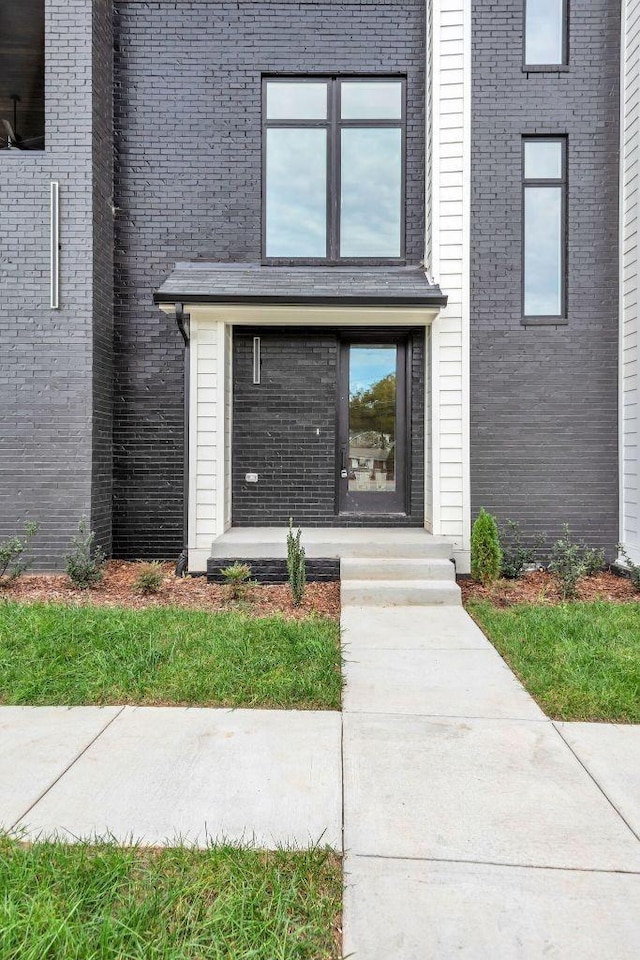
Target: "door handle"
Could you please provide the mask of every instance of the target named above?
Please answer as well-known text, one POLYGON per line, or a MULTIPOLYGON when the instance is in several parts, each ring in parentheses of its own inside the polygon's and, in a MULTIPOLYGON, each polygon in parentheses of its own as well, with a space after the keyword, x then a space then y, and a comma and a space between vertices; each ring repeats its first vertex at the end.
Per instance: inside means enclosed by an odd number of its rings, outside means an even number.
POLYGON ((346 466, 346 448, 343 446, 341 449, 341 466, 340 475, 341 479, 348 479, 348 472, 346 466))

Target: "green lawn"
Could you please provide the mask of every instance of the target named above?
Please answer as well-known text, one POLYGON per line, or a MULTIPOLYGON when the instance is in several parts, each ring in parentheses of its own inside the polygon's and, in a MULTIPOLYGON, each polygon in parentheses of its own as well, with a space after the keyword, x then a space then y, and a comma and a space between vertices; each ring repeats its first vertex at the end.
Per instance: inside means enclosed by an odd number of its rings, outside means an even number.
POLYGON ((85 704, 173 704, 291 708, 340 709, 342 680, 338 624, 328 619, 287 620, 280 617, 252 618, 236 612, 211 613, 164 608, 137 610, 0 602, 0 704, 76 705, 85 704))
POLYGON ((67 845, 41 842, 27 847, 0 836, 0 959, 5 960, 238 960, 333 960, 339 956, 336 935, 340 925, 341 899, 341 872, 339 860, 328 851, 267 853, 229 848, 213 848, 203 851, 180 849, 148 851, 111 845, 67 845))
POLYGON ((487 602, 470 601, 467 605, 469 611, 507 662, 548 715, 555 719, 640 723, 640 603, 568 603, 558 606, 527 604, 498 609, 487 602))

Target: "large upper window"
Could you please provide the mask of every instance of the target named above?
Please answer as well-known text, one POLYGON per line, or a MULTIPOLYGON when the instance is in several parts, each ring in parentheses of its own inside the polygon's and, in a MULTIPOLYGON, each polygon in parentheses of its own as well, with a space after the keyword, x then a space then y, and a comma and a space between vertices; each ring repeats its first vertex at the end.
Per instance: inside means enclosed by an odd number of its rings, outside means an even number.
POLYGON ((264 80, 263 103, 264 129, 263 180, 263 254, 268 259, 294 259, 340 261, 361 260, 397 260, 404 255, 404 200, 403 193, 405 128, 404 81, 399 79, 308 78, 264 80))
POLYGON ((568 0, 525 0, 525 39, 524 60, 525 66, 540 67, 564 66, 568 61, 567 23, 568 19, 568 0))
POLYGON ((523 208, 523 312, 525 320, 529 318, 560 320, 565 316, 565 268, 566 174, 566 138, 525 138, 523 142, 523 208))
POLYGON ((43 149, 45 128, 44 79, 44 0, 0 0, 0 148, 31 149, 43 149))

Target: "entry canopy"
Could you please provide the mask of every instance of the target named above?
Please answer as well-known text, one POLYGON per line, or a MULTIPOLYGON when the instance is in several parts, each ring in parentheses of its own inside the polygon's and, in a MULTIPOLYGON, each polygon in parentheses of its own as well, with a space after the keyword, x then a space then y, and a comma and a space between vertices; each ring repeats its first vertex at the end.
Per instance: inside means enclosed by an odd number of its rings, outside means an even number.
POLYGON ((247 263, 224 263, 197 261, 177 263, 173 271, 154 294, 154 302, 158 304, 212 304, 362 307, 405 307, 437 309, 446 305, 447 299, 438 286, 429 282, 421 266, 383 266, 369 267, 347 266, 276 266, 247 263))

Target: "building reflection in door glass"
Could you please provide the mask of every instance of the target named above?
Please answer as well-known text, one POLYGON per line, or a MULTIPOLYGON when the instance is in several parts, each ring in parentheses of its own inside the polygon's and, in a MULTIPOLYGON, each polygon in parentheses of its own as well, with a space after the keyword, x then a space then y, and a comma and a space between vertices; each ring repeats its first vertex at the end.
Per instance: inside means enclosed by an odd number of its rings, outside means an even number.
POLYGON ((397 387, 396 383, 397 351, 396 346, 351 346, 349 368, 349 425, 348 486, 349 492, 396 492, 395 458, 396 440, 396 407, 397 387))

